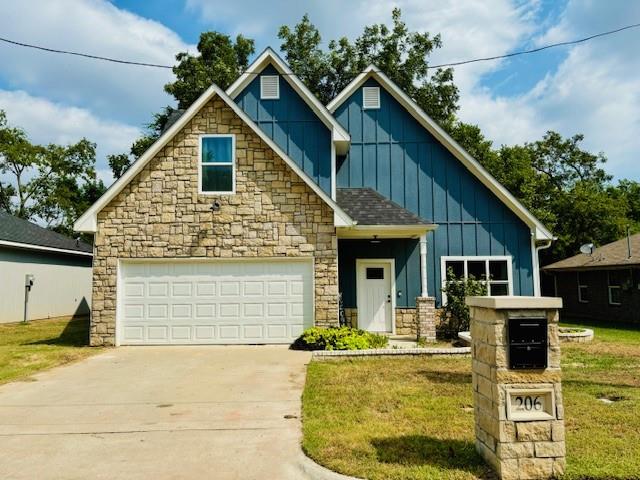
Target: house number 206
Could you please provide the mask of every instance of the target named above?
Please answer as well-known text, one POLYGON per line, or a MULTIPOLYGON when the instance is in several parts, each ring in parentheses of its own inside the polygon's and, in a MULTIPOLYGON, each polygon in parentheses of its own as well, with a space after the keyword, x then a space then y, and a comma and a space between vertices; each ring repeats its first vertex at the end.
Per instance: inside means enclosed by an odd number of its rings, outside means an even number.
POLYGON ((541 411, 543 407, 540 397, 538 396, 532 397, 534 396, 525 395, 527 396, 515 396, 516 408, 517 410, 532 411, 541 411))

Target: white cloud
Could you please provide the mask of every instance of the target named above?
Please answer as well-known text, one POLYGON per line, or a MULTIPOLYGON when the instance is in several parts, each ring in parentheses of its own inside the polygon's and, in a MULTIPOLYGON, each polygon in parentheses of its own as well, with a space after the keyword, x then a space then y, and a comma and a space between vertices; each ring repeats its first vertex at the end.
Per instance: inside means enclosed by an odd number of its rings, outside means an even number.
POLYGON ((9 122, 12 126, 21 127, 25 130, 32 142, 40 144, 54 143, 59 144, 68 144, 77 142, 84 137, 97 143, 97 168, 99 177, 108 185, 113 181, 112 176, 105 159, 107 154, 127 152, 133 140, 142 133, 137 127, 121 123, 100 119, 88 110, 75 107, 69 107, 51 102, 47 99, 32 96, 23 91, 6 91, 0 90, 0 109, 5 111, 9 122))
MULTIPOLYGON (((640 58, 637 54, 638 31, 631 31, 570 47, 566 58, 554 72, 550 72, 527 93, 513 97, 493 96, 490 91, 476 87, 468 95, 463 96, 461 116, 464 120, 479 124, 488 135, 497 142, 507 144, 535 140, 548 130, 556 130, 566 136, 582 132, 585 136, 584 147, 594 152, 603 152, 609 159, 606 169, 619 178, 640 178, 640 165, 636 152, 640 151, 640 136, 636 135, 640 128, 640 58)), ((559 23, 540 36, 538 44, 577 38, 626 24, 630 18, 640 18, 640 4, 636 2, 615 2, 616 9, 610 3, 569 1, 559 23)))
MULTIPOLYGON (((57 102, 88 108, 96 115, 141 125, 150 120, 152 114, 172 100, 163 91, 163 85, 173 77, 170 70, 132 66, 49 53, 3 44, 0 47, 0 76, 6 89, 23 89, 33 95, 42 96, 57 102)), ((161 64, 173 65, 175 53, 189 49, 176 33, 159 23, 118 8, 104 0, 32 0, 28 2, 0 2, 0 29, 4 36, 19 41, 61 49, 91 53, 97 55, 161 64)))

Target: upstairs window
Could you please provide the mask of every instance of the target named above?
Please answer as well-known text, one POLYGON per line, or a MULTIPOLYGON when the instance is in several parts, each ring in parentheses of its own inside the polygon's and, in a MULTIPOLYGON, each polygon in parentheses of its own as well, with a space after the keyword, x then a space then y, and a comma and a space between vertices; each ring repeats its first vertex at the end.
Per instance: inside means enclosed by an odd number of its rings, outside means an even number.
MULTIPOLYGON (((466 279, 472 277, 476 280, 484 282, 487 286, 488 295, 493 296, 501 296, 512 295, 511 266, 511 257, 503 256, 490 256, 486 257, 474 256, 467 257, 442 257, 441 261, 442 273, 442 286, 445 287, 447 271, 451 270, 455 278, 466 279)), ((443 294, 443 303, 446 303, 446 295, 443 294)))
POLYGON ((589 288, 584 278, 584 274, 577 272, 578 294, 578 301, 581 303, 588 303, 590 299, 589 288))
POLYGON ((235 192, 235 135, 221 135, 202 135, 200 141, 199 192, 203 194, 229 194, 235 192))
POLYGON ((362 91, 363 95, 363 109, 380 109, 380 87, 363 87, 362 91))
POLYGON ((617 306, 622 304, 621 296, 622 288, 622 278, 621 271, 608 271, 608 298, 609 304, 617 306))
POLYGON ((260 83, 261 99, 279 99, 279 75, 262 75, 260 78, 260 83))

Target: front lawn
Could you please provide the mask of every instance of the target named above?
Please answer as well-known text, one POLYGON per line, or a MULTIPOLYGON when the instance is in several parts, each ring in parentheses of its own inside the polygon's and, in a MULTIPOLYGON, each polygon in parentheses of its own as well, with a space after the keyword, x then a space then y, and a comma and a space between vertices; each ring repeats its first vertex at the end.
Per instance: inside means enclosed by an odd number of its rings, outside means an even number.
POLYGON ((88 318, 76 319, 58 319, 33 321, 26 323, 0 324, 0 384, 25 378, 36 372, 83 358, 98 352, 100 349, 88 347, 88 318))
MULTIPOLYGON (((303 448, 310 457, 333 470, 370 479, 474 479, 490 477, 490 472, 475 452, 470 365, 469 358, 410 357, 406 358, 379 358, 322 362, 313 362, 309 365, 303 401, 303 448)), ((563 389, 566 413, 567 479, 640 479, 640 329, 601 326, 595 329, 595 341, 583 344, 563 343, 563 389)))

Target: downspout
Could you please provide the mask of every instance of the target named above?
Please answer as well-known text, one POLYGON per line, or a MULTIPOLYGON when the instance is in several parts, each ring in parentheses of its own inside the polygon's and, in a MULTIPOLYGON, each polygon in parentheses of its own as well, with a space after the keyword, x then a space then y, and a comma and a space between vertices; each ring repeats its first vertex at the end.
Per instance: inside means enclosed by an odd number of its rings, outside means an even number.
POLYGON ((553 237, 552 239, 546 241, 546 243, 535 247, 535 257, 537 274, 534 280, 534 296, 541 296, 540 274, 539 257, 539 252, 542 250, 548 249, 551 245, 554 240, 557 240, 557 237, 553 237))

